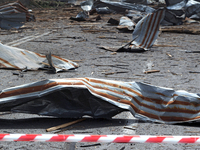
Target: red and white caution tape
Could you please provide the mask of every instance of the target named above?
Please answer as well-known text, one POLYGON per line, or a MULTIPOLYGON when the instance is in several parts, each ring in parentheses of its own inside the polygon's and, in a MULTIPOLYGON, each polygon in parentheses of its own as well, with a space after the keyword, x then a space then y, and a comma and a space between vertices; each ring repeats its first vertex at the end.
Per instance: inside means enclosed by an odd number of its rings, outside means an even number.
POLYGON ((50 134, 0 134, 0 141, 31 141, 50 142, 93 142, 112 143, 200 143, 200 136, 155 136, 141 135, 143 136, 135 135, 77 135, 79 134, 73 135, 68 135, 50 134))

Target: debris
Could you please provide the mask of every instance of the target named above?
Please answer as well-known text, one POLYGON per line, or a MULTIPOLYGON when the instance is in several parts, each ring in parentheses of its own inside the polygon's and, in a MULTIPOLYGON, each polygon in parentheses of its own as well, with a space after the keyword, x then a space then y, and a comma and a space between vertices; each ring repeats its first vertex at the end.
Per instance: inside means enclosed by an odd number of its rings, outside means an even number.
POLYGON ((133 20, 134 23, 138 23, 141 19, 147 15, 149 13, 144 12, 140 12, 135 10, 128 10, 128 13, 125 15, 132 20, 133 20))
POLYGON ((165 0, 167 6, 171 6, 181 2, 184 0, 165 0))
POLYGON ((59 57, 54 55, 48 54, 46 58, 45 55, 44 55, 26 50, 14 47, 4 45, 0 43, 0 54, 1 52, 0 61, 0 68, 12 69, 25 70, 23 69, 29 70, 48 69, 51 67, 54 71, 55 72, 62 71, 66 71, 70 69, 74 69, 78 67, 78 64, 69 60, 62 58, 59 57))
POLYGON ((195 51, 187 50, 184 52, 189 53, 200 53, 200 51, 195 51))
POLYGON ((25 76, 21 73, 13 72, 13 75, 19 75, 17 76, 21 77, 25 76))
POLYGON ((124 146, 119 150, 124 150, 125 148, 125 146, 124 146))
POLYGON ((6 44, 6 45, 11 46, 17 46, 23 43, 34 40, 34 39, 39 38, 46 35, 50 34, 52 32, 48 32, 41 34, 37 33, 37 34, 25 37, 11 42, 7 43, 6 44))
POLYGON ((115 37, 109 36, 99 36, 96 38, 105 39, 117 39, 117 37, 113 36, 115 37))
MULTIPOLYGON (((159 31, 159 26, 164 17, 165 13, 165 11, 164 9, 160 9, 153 13, 149 14, 142 19, 137 23, 134 31, 133 32, 133 40, 130 42, 122 46, 112 47, 102 46, 98 47, 104 49, 111 51, 116 52, 128 51, 133 52, 143 52, 143 50, 148 50, 148 48, 152 47, 158 35, 159 31), (127 46, 129 46, 128 48, 124 48, 127 46)), ((123 17, 121 21, 121 25, 122 24, 127 21, 129 25, 133 25, 133 21, 131 24, 130 21, 132 21, 127 18, 123 17)))
POLYGON ((99 7, 101 8, 96 8, 96 12, 99 14, 110 14, 114 12, 107 7, 99 7))
POLYGON ((200 131, 185 131, 185 133, 200 133, 200 131))
POLYGON ((120 19, 119 26, 118 24, 117 29, 124 30, 128 30, 133 31, 135 26, 135 25, 132 21, 132 20, 127 17, 121 17, 120 19))
POLYGON ((199 94, 191 93, 181 90, 176 91, 172 89, 154 86, 148 84, 137 82, 126 82, 110 80, 90 78, 72 78, 66 79, 52 79, 36 82, 2 90, 0 94, 0 112, 10 111, 13 112, 19 112, 43 115, 70 118, 74 118, 81 117, 85 115, 95 118, 110 118, 123 111, 129 111, 137 118, 146 121, 150 121, 164 123, 177 123, 194 121, 199 119, 199 110, 200 100, 199 94))
POLYGON ((119 21, 115 19, 111 18, 108 20, 108 24, 109 23, 113 25, 119 25, 119 21))
POLYGON ((128 71, 118 71, 116 72, 104 73, 106 75, 110 75, 122 73, 128 73, 128 71))
POLYGON ((199 71, 189 71, 189 73, 200 73, 199 71))
POLYGON ((161 30, 162 32, 166 32, 179 33, 194 34, 200 34, 200 28, 196 26, 186 25, 182 26, 176 26, 162 27, 161 30))
POLYGON ((129 43, 123 46, 115 46, 111 47, 105 46, 98 46, 98 48, 110 51, 115 52, 145 52, 144 49, 140 49, 136 48, 132 47, 134 48, 131 47, 125 48, 125 46, 131 44, 129 43))
POLYGON ((94 33, 97 32, 101 32, 104 33, 102 32, 109 33, 115 33, 117 32, 113 30, 101 29, 84 29, 81 31, 86 32, 94 33))
POLYGON ((135 10, 143 12, 151 13, 155 10, 154 9, 146 5, 139 4, 133 3, 135 4, 131 3, 127 3, 122 1, 120 2, 113 1, 103 0, 98 0, 96 1, 95 1, 93 6, 94 8, 107 7, 112 10, 118 13, 123 12, 125 12, 127 10, 135 10))
POLYGON ((161 24, 164 25, 179 25, 183 24, 183 21, 185 17, 184 12, 185 14, 184 10, 184 6, 185 8, 186 2, 183 0, 182 1, 173 5, 167 7, 165 14, 165 18, 163 20, 161 24))
POLYGON ((200 17, 200 1, 196 0, 188 0, 188 1, 185 7, 185 13, 186 17, 193 19, 198 19, 199 21, 200 17))
POLYGON ((88 14, 86 12, 82 11, 81 13, 80 11, 76 17, 70 17, 71 20, 80 21, 86 21, 87 18, 89 18, 88 14))
POLYGON ((172 55, 166 52, 167 55, 171 58, 172 58, 172 55))
POLYGON ((177 45, 171 45, 159 44, 154 44, 153 47, 181 47, 177 45))
POLYGON ((124 127, 125 129, 136 130, 136 128, 131 126, 126 126, 124 127))
POLYGON ((98 14, 98 16, 90 17, 89 17, 88 13, 87 15, 86 12, 81 12, 75 17, 70 17, 71 20, 80 21, 91 21, 95 22, 102 19, 101 18, 98 14))
POLYGON ((101 144, 99 143, 95 144, 89 145, 82 145, 79 147, 88 147, 97 146, 101 146, 101 144))
POLYGON ((81 7, 83 10, 84 11, 89 12, 92 8, 93 4, 93 0, 86 0, 88 1, 84 1, 80 3, 81 7))
POLYGON ((132 44, 139 48, 143 48, 144 50, 148 50, 148 48, 152 47, 154 43, 157 38, 159 31, 159 26, 165 15, 165 11, 164 9, 160 9, 154 13, 148 15, 139 21, 136 26, 134 31, 133 32, 133 42, 130 43, 132 44))
POLYGON ((35 21, 35 19, 34 15, 30 14, 30 13, 27 8, 23 6, 23 5, 20 1, 16 1, 18 2, 9 3, 5 5, 1 6, 0 7, 0 28, 9 30, 10 29, 14 28, 18 29, 27 21, 35 21))
POLYGON ((118 53, 114 52, 112 53, 110 54, 112 55, 116 55, 118 53))
POLYGON ((149 71, 144 71, 144 74, 153 73, 160 72, 160 70, 147 70, 149 71))
POLYGON ((47 132, 49 132, 63 128, 64 128, 77 123, 85 120, 87 118, 82 118, 71 122, 60 125, 46 129, 47 132))

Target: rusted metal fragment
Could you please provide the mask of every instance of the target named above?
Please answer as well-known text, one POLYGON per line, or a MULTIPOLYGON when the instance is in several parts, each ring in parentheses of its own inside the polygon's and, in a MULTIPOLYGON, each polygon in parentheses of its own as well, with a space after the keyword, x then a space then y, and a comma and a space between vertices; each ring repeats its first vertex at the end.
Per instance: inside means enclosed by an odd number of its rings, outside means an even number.
POLYGON ((14 28, 18 29, 19 28, 27 21, 35 21, 35 17, 31 14, 30 13, 26 7, 19 1, 11 3, 1 6, 0 7, 0 28, 5 29, 9 29, 14 28))
POLYGON ((78 67, 78 64, 69 60, 62 58, 59 57, 55 55, 48 54, 47 57, 44 55, 26 50, 14 47, 4 45, 0 43, 0 54, 1 52, 0 59, 0 68, 15 69, 22 70, 26 68, 28 70, 48 69, 50 68, 53 69, 54 72, 62 71, 66 71, 70 69, 73 69, 78 67))
POLYGON ((105 0, 99 0, 95 1, 95 2, 93 6, 94 8, 107 7, 112 10, 118 13, 125 12, 127 10, 135 10, 143 12, 151 13, 155 10, 154 9, 148 6, 140 4, 134 3, 127 3, 122 1, 120 2, 105 0))
POLYGON ((163 19, 165 15, 165 9, 161 9, 153 13, 149 14, 138 22, 136 26, 134 31, 133 32, 133 40, 132 44, 139 48, 144 48, 142 49, 147 50, 151 47, 152 47, 155 41, 156 40, 159 33, 159 28, 160 24, 163 19))
POLYGON ((7 111, 29 113, 42 115, 53 116, 68 118, 76 118, 88 115, 97 118, 109 118, 123 111, 130 111, 132 115, 141 120, 172 124, 173 123, 188 122, 200 119, 200 94, 191 93, 181 90, 176 91, 172 89, 150 85, 139 82, 126 82, 92 78, 72 78, 66 79, 50 79, 23 85, 11 88, 5 89, 0 92, 0 112, 7 111))

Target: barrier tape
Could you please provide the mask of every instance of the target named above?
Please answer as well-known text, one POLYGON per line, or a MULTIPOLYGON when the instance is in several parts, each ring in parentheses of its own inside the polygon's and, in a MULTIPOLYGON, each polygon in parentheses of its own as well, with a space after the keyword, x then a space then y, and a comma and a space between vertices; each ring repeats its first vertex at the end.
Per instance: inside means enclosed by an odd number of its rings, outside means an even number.
POLYGON ((51 134, 0 134, 0 141, 29 141, 52 142, 93 142, 112 143, 200 143, 200 136, 159 136, 139 135, 84 135, 80 134, 71 135, 51 134))

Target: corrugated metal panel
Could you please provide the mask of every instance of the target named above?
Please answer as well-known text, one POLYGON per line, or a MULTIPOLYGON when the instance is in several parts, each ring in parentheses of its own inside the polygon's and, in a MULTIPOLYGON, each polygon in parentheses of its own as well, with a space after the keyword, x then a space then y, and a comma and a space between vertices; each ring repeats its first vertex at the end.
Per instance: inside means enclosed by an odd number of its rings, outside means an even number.
MULTIPOLYGON (((0 43, 0 54, 1 52, 0 59, 0 68, 22 69, 35 70, 39 70, 37 69, 42 68, 44 69, 51 66, 52 67, 47 59, 48 58, 50 57, 50 56, 46 58, 46 56, 41 54, 18 48, 4 45, 0 43)), ((53 55, 51 56, 53 66, 55 70, 55 72, 68 70, 71 69, 76 68, 79 66, 76 63, 66 59, 58 57, 58 56, 53 55)))
POLYGON ((27 8, 25 8, 19 1, 17 2, 11 3, 1 6, 0 7, 0 27, 4 29, 18 28, 23 25, 25 21, 31 21, 31 20, 35 21, 35 17, 29 13, 27 8))
POLYGON ((133 44, 140 48, 142 48, 146 50, 151 47, 152 47, 154 43, 157 38, 159 32, 159 28, 160 24, 163 19, 165 15, 165 11, 164 9, 160 9, 154 13, 152 13, 148 15, 142 19, 138 22, 133 33, 133 40, 135 40, 131 43, 133 44))
POLYGON ((111 111, 112 111, 112 117, 123 110, 128 110, 136 117, 140 119, 164 123, 170 123, 187 122, 200 119, 200 98, 199 94, 190 93, 185 91, 175 91, 172 89, 154 86, 138 82, 125 82, 91 78, 71 78, 69 79, 56 79, 46 80, 2 90, 0 94, 0 111, 11 110, 19 112, 26 112, 47 115, 51 115, 74 118, 75 117, 80 117, 86 114, 94 108, 93 113, 96 113, 96 116, 107 117, 106 114, 110 112, 107 108, 108 105, 102 106, 101 103, 108 103, 114 106, 111 111), (40 107, 41 108, 36 107, 33 111, 29 108, 32 108, 32 102, 35 107, 38 102, 40 107), (36 109, 45 110, 45 112, 36 111, 36 109), (56 106, 54 106, 55 100, 56 96, 56 106), (44 102, 45 106, 41 106, 44 102), (97 101, 99 103, 93 103, 97 101))

